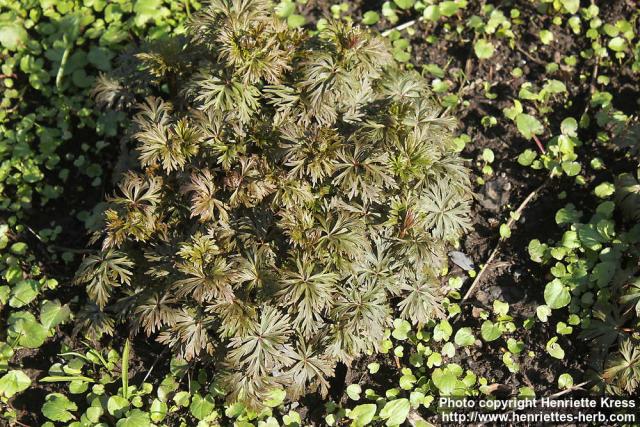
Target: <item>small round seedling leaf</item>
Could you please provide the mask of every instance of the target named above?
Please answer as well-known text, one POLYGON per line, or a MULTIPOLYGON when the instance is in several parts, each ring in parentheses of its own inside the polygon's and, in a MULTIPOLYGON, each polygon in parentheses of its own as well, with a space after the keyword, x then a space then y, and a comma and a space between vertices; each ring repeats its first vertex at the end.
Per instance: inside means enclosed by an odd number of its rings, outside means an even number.
POLYGON ((568 287, 563 284, 559 279, 555 279, 546 285, 544 293, 544 298, 547 305, 552 309, 558 309, 566 306, 570 303, 571 297, 568 287))
POLYGON ((373 25, 377 23, 378 23, 380 18, 378 13, 374 11, 368 11, 364 13, 362 22, 366 25, 373 25))
POLYGON ((409 413, 410 407, 410 403, 408 399, 402 398, 403 399, 398 399, 387 402, 383 408, 380 413, 380 418, 386 420, 386 426, 398 426, 404 423, 409 413))
POLYGON ((16 285, 12 288, 11 297, 9 301, 9 306, 16 308, 20 308, 27 305, 33 301, 37 296, 39 292, 38 286, 38 282, 31 279, 22 280, 16 285))
POLYGON ((304 26, 306 22, 306 20, 304 16, 297 14, 291 14, 287 19, 288 26, 291 28, 298 28, 304 26))
POLYGON ((543 133, 544 129, 542 125, 537 118, 528 114, 522 113, 516 117, 516 123, 517 127, 520 132, 525 138, 530 139, 535 135, 539 135, 543 133))
POLYGON ((53 421, 67 422, 76 418, 72 412, 77 410, 77 405, 61 393, 52 393, 46 396, 46 400, 42 407, 42 414, 47 418, 53 421))
POLYGON ((358 384, 351 384, 347 387, 346 392, 347 394, 350 399, 356 401, 360 399, 360 395, 362 391, 361 386, 358 384))
POLYGON ((567 389, 572 387, 574 383, 573 379, 571 375, 567 373, 564 373, 559 376, 558 381, 558 387, 561 389, 567 389))
POLYGON ((168 405, 164 402, 163 402, 156 398, 151 405, 150 412, 150 416, 152 421, 157 423, 162 421, 166 417, 168 410, 168 405))
POLYGON ((454 339, 455 344, 461 347, 473 345, 475 341, 475 338, 470 327, 463 327, 456 332, 454 339))
POLYGON ((610 40, 607 46, 612 50, 616 52, 621 52, 625 50, 626 48, 626 42, 624 38, 617 36, 619 37, 615 37, 610 40))
POLYGON ((47 336, 47 329, 34 319, 32 317, 18 318, 10 327, 10 333, 15 334, 18 338, 18 344, 23 347, 30 348, 38 348, 43 344, 47 336))
POLYGON ((117 417, 121 417, 126 411, 129 407, 130 404, 128 400, 121 396, 115 395, 109 398, 107 402, 107 409, 110 414, 117 417))
POLYGON ((70 315, 70 310, 67 304, 63 306, 57 299, 53 301, 46 301, 42 303, 40 310, 40 319, 43 326, 48 329, 52 328, 62 323, 68 319, 70 315))
POLYGON ((549 355, 555 358, 559 359, 563 359, 565 355, 565 353, 561 346, 557 343, 558 338, 557 336, 552 338, 547 342, 546 349, 549 355))
POLYGON ((363 427, 369 424, 373 419, 375 415, 377 407, 375 404, 365 404, 357 406, 351 410, 348 416, 353 422, 352 427, 363 427))
POLYGON ((551 315, 552 311, 547 305, 541 305, 536 308, 536 315, 540 321, 545 322, 547 322, 549 316, 551 315))
POLYGON ((415 4, 415 0, 393 0, 396 5, 401 9, 406 10, 411 8, 415 4))
POLYGON ((523 166, 530 166, 537 157, 537 153, 534 150, 530 149, 526 149, 525 151, 521 153, 518 157, 518 163, 523 166))
POLYGON ((213 412, 215 406, 213 399, 210 395, 206 395, 204 398, 199 394, 195 394, 192 399, 190 407, 190 412, 195 418, 199 420, 203 420, 213 412))
POLYGON ((3 375, 0 379, 0 396, 4 396, 9 398, 20 392, 21 392, 27 389, 31 383, 31 379, 21 370, 12 370, 3 375))
POLYGON ((476 55, 479 59, 487 59, 492 57, 494 53, 495 49, 492 43, 485 39, 479 39, 474 45, 474 51, 476 55))
POLYGON ((5 19, 6 18, 0 18, 0 45, 3 46, 9 50, 15 50, 26 43, 29 37, 24 25, 21 21, 5 19))
POLYGON ((497 324, 495 324, 489 320, 485 320, 481 326, 481 335, 483 339, 487 342, 493 341, 497 339, 501 336, 501 332, 497 324))
POLYGON ((275 388, 268 393, 267 398, 264 402, 266 406, 274 408, 280 406, 284 401, 286 397, 286 391, 279 388, 275 388))
POLYGON ((398 340, 407 340, 408 334, 411 330, 411 325, 408 321, 401 319, 395 319, 393 323, 394 328, 392 332, 392 337, 398 340))
POLYGON ((148 413, 138 409, 135 409, 130 412, 126 418, 121 419, 116 423, 116 427, 149 427, 152 425, 148 413))

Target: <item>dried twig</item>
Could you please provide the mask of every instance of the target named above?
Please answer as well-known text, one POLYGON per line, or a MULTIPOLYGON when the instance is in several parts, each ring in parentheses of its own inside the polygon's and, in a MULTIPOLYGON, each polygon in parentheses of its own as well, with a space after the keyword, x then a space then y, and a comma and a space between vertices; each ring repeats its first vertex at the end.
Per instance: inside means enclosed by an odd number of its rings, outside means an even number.
POLYGON ((409 21, 382 32, 382 37, 386 37, 394 31, 394 30, 401 31, 414 25, 419 22, 420 22, 424 21, 425 17, 419 17, 419 18, 409 21))
MULTIPOLYGON (((481 279, 495 257, 498 253, 504 240, 500 239, 491 253, 483 268, 480 271, 475 278, 469 289, 461 300, 461 304, 463 302, 471 296, 480 282, 481 279)), ((547 181, 546 181, 529 194, 520 205, 515 212, 515 214, 511 216, 507 223, 507 227, 510 229, 517 219, 520 218, 521 214, 526 207, 547 184, 547 181)))

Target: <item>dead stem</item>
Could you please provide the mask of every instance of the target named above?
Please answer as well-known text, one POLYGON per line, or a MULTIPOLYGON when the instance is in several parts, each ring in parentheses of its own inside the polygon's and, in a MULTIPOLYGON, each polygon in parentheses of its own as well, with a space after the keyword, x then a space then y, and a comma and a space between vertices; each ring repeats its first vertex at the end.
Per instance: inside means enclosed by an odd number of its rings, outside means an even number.
MULTIPOLYGON (((500 239, 491 253, 485 264, 475 278, 469 289, 461 300, 460 305, 471 296, 475 290, 484 274, 491 264, 493 260, 498 253, 504 240, 500 239)), ((547 180, 545 182, 535 189, 528 195, 516 210, 514 215, 511 215, 507 223, 507 227, 510 229, 517 219, 520 218, 521 214, 526 207, 547 184, 547 180)))

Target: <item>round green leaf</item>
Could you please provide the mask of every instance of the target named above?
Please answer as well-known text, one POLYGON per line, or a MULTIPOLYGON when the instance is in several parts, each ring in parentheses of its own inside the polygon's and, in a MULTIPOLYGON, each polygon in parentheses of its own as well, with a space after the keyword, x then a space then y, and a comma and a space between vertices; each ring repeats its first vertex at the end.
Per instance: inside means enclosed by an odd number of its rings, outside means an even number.
POLYGON ((626 48, 626 42, 624 38, 620 37, 614 37, 609 41, 608 46, 610 49, 616 52, 620 52, 625 50, 626 48))
POLYGON ((396 5, 400 8, 406 10, 411 8, 415 4, 415 0, 393 0, 396 5))
POLYGON ((501 336, 501 332, 498 326, 489 320, 485 320, 481 326, 481 335, 483 339, 487 342, 493 341, 497 339, 501 336))
POLYGON ((126 418, 121 419, 116 423, 116 427, 151 427, 151 422, 149 416, 149 414, 138 409, 135 409, 130 412, 126 418))
POLYGON ((364 13, 362 22, 366 25, 373 25, 377 23, 378 23, 380 18, 378 13, 374 11, 368 11, 364 13))
POLYGON ((204 398, 199 394, 195 394, 192 399, 190 407, 190 412, 195 418, 199 420, 203 420, 213 412, 215 406, 213 399, 210 395, 206 395, 204 398))
POLYGON ((166 417, 168 410, 168 405, 164 402, 163 402, 156 398, 153 401, 151 405, 150 412, 151 420, 157 423, 162 421, 166 417))
POLYGON ((546 346, 546 349, 549 355, 555 358, 559 359, 563 359, 565 355, 565 353, 561 346, 557 343, 558 337, 552 337, 548 342, 546 346))
POLYGON ((9 301, 10 306, 15 308, 19 308, 29 304, 31 302, 37 297, 39 289, 38 288, 38 282, 31 279, 26 279, 28 280, 23 280, 13 287, 12 290, 11 297, 9 301))
POLYGON ((67 320, 70 315, 70 308, 66 305, 62 306, 58 300, 53 301, 47 301, 43 302, 40 311, 40 319, 43 326, 48 329, 52 328, 67 320))
POLYGON ((380 413, 380 418, 386 420, 386 426, 398 426, 405 422, 410 409, 410 403, 408 399, 404 398, 402 399, 398 399, 387 402, 383 408, 380 413))
POLYGON ((492 43, 485 39, 479 39, 474 45, 474 51, 476 55, 479 59, 487 59, 493 56, 495 49, 492 43))
POLYGON ((61 393, 52 393, 47 395, 46 400, 42 407, 42 412, 45 417, 53 421, 67 422, 75 418, 71 411, 77 411, 77 405, 61 393))
POLYGON ((530 139, 535 135, 539 135, 543 133, 544 129, 541 123, 535 117, 524 113, 520 113, 516 118, 516 123, 517 127, 520 132, 525 138, 530 139))
POLYGON ((107 410, 111 415, 119 417, 123 415, 125 411, 129 408, 129 401, 121 396, 115 395, 109 398, 107 402, 107 410))
POLYGON ((361 386, 358 384, 351 384, 347 387, 346 392, 349 398, 355 401, 359 400, 360 399, 360 395, 362 391, 361 386))
POLYGON ((5 397, 9 398, 18 393, 27 389, 31 383, 31 379, 21 370, 11 370, 4 375, 0 379, 0 395, 4 395, 5 397))
POLYGON ((28 39, 28 34, 22 22, 18 20, 11 20, 3 18, 0 22, 0 45, 1 45, 10 50, 15 50, 26 43, 28 39))
POLYGON ((286 397, 286 391, 282 389, 272 389, 268 394, 264 404, 269 407, 276 407, 282 404, 286 397))
POLYGON ((544 298, 547 305, 552 309, 558 309, 566 306, 570 303, 571 297, 568 287, 563 284, 559 279, 555 279, 546 285, 544 293, 544 298))
POLYGON ((352 427, 363 427, 369 424, 373 419, 375 415, 377 407, 375 404, 365 404, 357 406, 351 410, 348 416, 353 422, 352 427))
POLYGON ((470 327, 463 327, 456 332, 454 339, 455 344, 461 347, 473 345, 475 341, 475 338, 470 327))

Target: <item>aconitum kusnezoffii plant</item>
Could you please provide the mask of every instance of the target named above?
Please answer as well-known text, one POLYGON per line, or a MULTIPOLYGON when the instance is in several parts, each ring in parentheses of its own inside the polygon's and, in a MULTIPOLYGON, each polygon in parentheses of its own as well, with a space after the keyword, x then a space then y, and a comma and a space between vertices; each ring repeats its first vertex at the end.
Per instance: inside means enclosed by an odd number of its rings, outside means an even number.
MULTIPOLYGON (((432 98, 426 81, 416 72, 402 70, 394 60, 385 39, 350 24, 332 21, 315 36, 287 26, 264 0, 215 0, 191 22, 185 43, 164 46, 140 55, 151 75, 170 82, 167 99, 147 97, 134 119, 139 168, 125 173, 106 213, 100 253, 86 258, 78 273, 78 281, 86 284, 91 303, 84 311, 85 324, 110 333, 116 323, 125 323, 167 345, 181 358, 213 360, 231 398, 257 403, 270 388, 284 386, 291 398, 316 390, 325 393, 335 365, 376 349, 394 314, 421 325, 441 314, 438 274, 446 261, 446 245, 457 240, 469 225, 470 194, 468 173, 454 149, 451 133, 455 124, 432 98)), ((98 95, 108 100, 110 87, 104 80, 98 95)))

